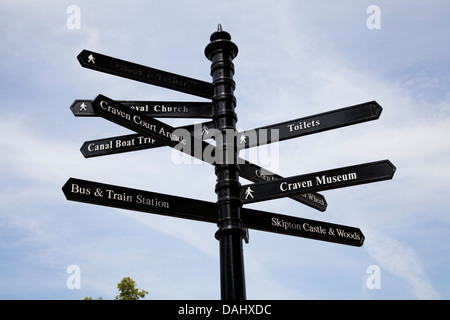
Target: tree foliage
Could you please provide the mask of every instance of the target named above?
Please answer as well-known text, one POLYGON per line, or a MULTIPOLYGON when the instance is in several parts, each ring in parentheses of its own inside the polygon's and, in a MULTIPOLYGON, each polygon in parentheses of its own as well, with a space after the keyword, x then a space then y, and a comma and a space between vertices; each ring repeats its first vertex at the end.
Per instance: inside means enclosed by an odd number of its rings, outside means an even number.
POLYGON ((124 277, 120 283, 118 283, 117 287, 120 293, 115 298, 115 300, 139 300, 140 298, 144 298, 147 293, 148 295, 148 292, 144 290, 139 291, 139 289, 135 287, 135 281, 133 280, 129 277, 124 277))
MULTIPOLYGON (((135 281, 129 277, 124 277, 121 282, 117 284, 117 287, 119 291, 119 295, 116 296, 114 300, 139 300, 140 298, 144 298, 147 293, 148 295, 148 292, 144 290, 139 291, 139 289, 135 287, 136 285, 135 281)), ((87 297, 83 299, 86 300, 94 300, 90 297, 87 297)), ((102 300, 101 296, 98 300, 102 300)))

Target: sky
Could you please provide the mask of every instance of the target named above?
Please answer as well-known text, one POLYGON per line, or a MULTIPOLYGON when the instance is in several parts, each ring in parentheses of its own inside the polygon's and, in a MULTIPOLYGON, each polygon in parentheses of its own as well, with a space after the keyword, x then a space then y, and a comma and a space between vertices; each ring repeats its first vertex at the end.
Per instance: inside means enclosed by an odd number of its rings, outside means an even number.
MULTIPOLYGON (((220 299, 219 243, 214 236, 218 226, 207 223, 68 201, 60 189, 70 177, 207 201, 216 202, 214 169, 209 164, 176 163, 173 149, 162 148, 85 159, 79 149, 85 141, 132 133, 100 117, 75 117, 69 108, 75 99, 94 99, 99 93, 117 100, 179 101, 208 102, 206 99, 82 68, 75 57, 85 49, 181 75, 210 82, 210 63, 203 52, 219 22, 240 50, 234 61, 238 120, 237 128, 246 130, 375 100, 384 108, 378 120, 283 141, 243 155, 285 177, 388 159, 398 168, 392 180, 321 192, 329 206, 323 213, 287 198, 250 204, 245 207, 360 228, 366 238, 362 248, 250 229, 249 244, 243 244, 247 298, 277 300, 326 299, 350 300, 367 299, 450 299, 450 246, 449 237, 450 141, 446 137, 450 124, 450 47, 448 40, 450 5, 446 0, 348 1, 235 1, 108 1, 4 0, 0 2, 0 181, 0 299, 82 299, 86 297, 113 299, 117 293, 117 282, 128 276, 135 280, 138 288, 148 290, 147 300, 220 299), (71 286, 75 269, 79 285, 71 286)), ((173 127, 203 121, 199 119, 163 119, 173 127)))

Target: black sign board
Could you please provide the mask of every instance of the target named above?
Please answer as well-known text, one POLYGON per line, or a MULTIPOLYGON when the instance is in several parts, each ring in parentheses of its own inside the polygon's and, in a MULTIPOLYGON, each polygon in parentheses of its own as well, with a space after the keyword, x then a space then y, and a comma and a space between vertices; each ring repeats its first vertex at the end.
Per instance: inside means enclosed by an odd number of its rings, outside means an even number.
POLYGON ((101 139, 92 140, 84 142, 80 150, 84 157, 87 158, 102 156, 121 153, 153 148, 157 148, 166 145, 164 145, 152 138, 147 137, 139 134, 131 134, 129 135, 125 135, 101 139))
POLYGON ((87 50, 83 50, 77 57, 80 63, 83 67, 110 74, 170 89, 210 99, 212 99, 214 95, 213 85, 210 83, 159 70, 138 64, 122 60, 87 50))
MULTIPOLYGON (((154 139, 140 134, 128 134, 130 135, 125 135, 100 139, 85 141, 80 150, 84 157, 86 158, 109 155, 155 148, 167 146, 154 139)), ((202 132, 210 130, 213 125, 213 122, 205 122, 207 123, 202 123, 174 128, 173 127, 171 132, 174 132, 179 129, 185 129, 192 135, 201 139, 202 132)))
MULTIPOLYGON (((270 181, 274 181, 285 178, 268 170, 258 166, 249 162, 240 165, 240 176, 248 180, 253 182, 270 181)), ((299 193, 292 194, 288 196, 292 199, 300 202, 307 205, 320 211, 325 211, 327 207, 327 203, 325 197, 319 193, 313 192, 297 192, 299 193)))
POLYGON ((206 222, 217 223, 217 208, 215 204, 209 202, 173 196, 118 186, 100 183, 73 178, 70 178, 62 188, 63 192, 68 200, 76 201, 118 208, 143 212, 152 213, 181 218, 196 220, 206 222))
POLYGON ((367 121, 378 119, 382 111, 382 107, 375 101, 365 103, 335 110, 303 118, 296 119, 276 124, 245 131, 239 134, 240 148, 247 148, 274 142, 281 141, 306 135, 355 124, 367 121))
MULTIPOLYGON (((212 118, 212 103, 206 102, 188 102, 166 101, 140 101, 118 100, 116 101, 130 108, 134 109, 152 117, 161 118, 212 118)), ((88 117, 97 116, 91 104, 91 100, 78 99, 69 107, 75 116, 84 116, 88 117)))
MULTIPOLYGON (((70 177, 62 189, 68 200, 148 213, 213 223, 218 223, 218 208, 216 203, 169 195, 119 186, 95 182, 70 177)), ((251 209, 242 208, 242 220, 246 228, 293 236, 325 241, 354 246, 362 246, 364 237, 359 229, 330 223, 294 217, 251 209)))
POLYGON ((365 238, 363 234, 359 228, 351 227, 295 217, 244 208, 242 210, 242 220, 245 226, 251 229, 307 238, 354 246, 362 246, 365 238))
POLYGON ((241 198, 244 203, 248 203, 278 198, 284 197, 301 192, 307 192, 327 190, 392 179, 396 169, 394 165, 388 160, 374 162, 357 165, 324 171, 275 180, 275 181, 241 186, 241 198))

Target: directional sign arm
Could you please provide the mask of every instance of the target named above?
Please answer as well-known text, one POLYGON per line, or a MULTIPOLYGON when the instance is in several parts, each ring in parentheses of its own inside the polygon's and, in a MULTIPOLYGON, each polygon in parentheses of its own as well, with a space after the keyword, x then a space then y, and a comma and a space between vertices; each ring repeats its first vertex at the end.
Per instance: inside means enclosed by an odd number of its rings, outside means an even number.
MULTIPOLYGON (((128 134, 130 135, 125 135, 100 139, 85 141, 80 150, 84 157, 87 158, 116 154, 155 148, 164 147, 165 145, 154 139, 140 134, 128 134)), ((184 129, 190 132, 190 134, 201 139, 202 128, 209 128, 212 122, 205 122, 207 123, 202 123, 174 128, 173 131, 180 129, 184 129)))
POLYGON ((84 157, 87 158, 110 155, 141 150, 162 147, 166 145, 164 145, 154 139, 138 134, 128 134, 130 135, 125 135, 101 139, 92 140, 84 142, 80 150, 84 157))
POLYGON ((375 101, 365 103, 335 110, 303 118, 296 119, 276 124, 245 131, 238 135, 245 137, 241 140, 240 148, 247 148, 285 140, 311 134, 364 122, 378 119, 382 111, 382 107, 375 101))
MULTIPOLYGON (((251 163, 247 161, 243 164, 240 164, 240 176, 250 181, 255 182, 274 181, 279 179, 283 179, 283 177, 270 171, 251 163)), ((319 193, 311 192, 299 192, 288 196, 292 199, 300 202, 311 207, 320 211, 325 211, 327 207, 327 203, 325 197, 319 193)))
MULTIPOLYGON (((148 116, 159 118, 212 118, 212 103, 206 102, 193 102, 171 101, 142 101, 118 100, 116 101, 128 107, 144 113, 148 116)), ((91 104, 91 100, 81 99, 77 99, 71 104, 70 108, 75 116, 88 117, 93 117, 98 116, 93 108, 91 104)))
POLYGON ((68 200, 100 205, 117 208, 157 214, 200 221, 204 222, 217 223, 218 219, 218 213, 216 204, 204 201, 180 197, 129 188, 95 182, 73 178, 70 178, 62 188, 63 192, 68 200))
POLYGON ((360 229, 352 227, 334 224, 284 215, 245 208, 241 208, 241 216, 244 226, 250 229, 276 233, 325 241, 361 247, 365 238, 360 229))
POLYGON ((269 182, 241 186, 241 198, 244 203, 248 203, 278 198, 286 197, 294 193, 319 191, 351 186, 368 183, 385 180, 392 179, 396 169, 394 165, 388 160, 374 162, 335 169, 313 173, 281 179, 269 182))
POLYGON ((122 60, 87 50, 83 50, 77 58, 83 67, 110 74, 130 79, 137 81, 162 87, 190 94, 210 99, 214 97, 214 90, 212 84, 207 82, 202 81, 167 72, 122 60))

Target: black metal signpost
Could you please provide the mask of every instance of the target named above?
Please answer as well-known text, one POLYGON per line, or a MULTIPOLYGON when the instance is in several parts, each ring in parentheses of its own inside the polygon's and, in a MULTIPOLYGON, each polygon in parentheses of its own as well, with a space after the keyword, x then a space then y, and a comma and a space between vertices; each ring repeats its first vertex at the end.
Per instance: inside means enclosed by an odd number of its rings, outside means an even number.
POLYGON ((236 131, 237 116, 235 112, 236 103, 233 59, 237 56, 238 48, 231 40, 231 36, 220 27, 211 35, 210 42, 205 49, 205 55, 211 62, 212 84, 118 59, 83 49, 77 58, 83 67, 209 99, 211 102, 144 101, 116 100, 100 95, 92 101, 79 99, 74 101, 70 108, 75 116, 99 116, 135 132, 129 135, 86 141, 80 149, 86 158, 167 146, 213 165, 217 179, 215 189, 218 201, 214 203, 72 178, 68 180, 62 189, 68 200, 157 214, 218 224, 216 238, 219 242, 220 257, 221 299, 226 300, 246 300, 243 248, 243 240, 248 241, 248 229, 258 230, 354 246, 363 246, 364 236, 358 228, 244 208, 243 204, 284 197, 288 197, 318 210, 325 211, 327 207, 326 198, 315 192, 385 180, 392 179, 396 167, 388 160, 380 161, 285 178, 239 157, 239 150, 378 119, 383 108, 375 101, 241 132, 236 131), (154 118, 206 118, 212 121, 175 128, 154 118), (241 186, 240 177, 255 183, 241 186), (215 138, 215 145, 209 144, 205 139, 215 138))

